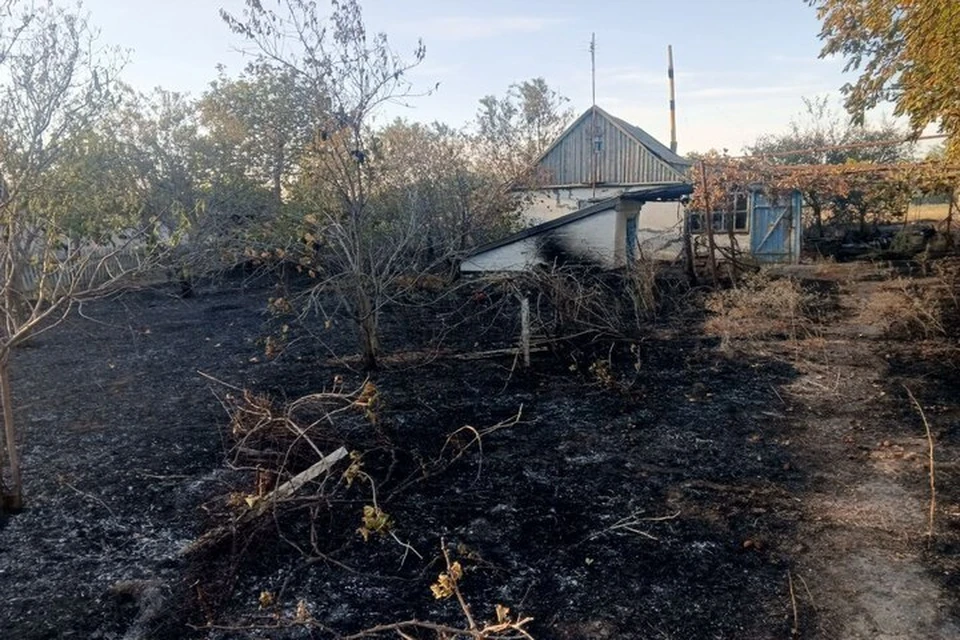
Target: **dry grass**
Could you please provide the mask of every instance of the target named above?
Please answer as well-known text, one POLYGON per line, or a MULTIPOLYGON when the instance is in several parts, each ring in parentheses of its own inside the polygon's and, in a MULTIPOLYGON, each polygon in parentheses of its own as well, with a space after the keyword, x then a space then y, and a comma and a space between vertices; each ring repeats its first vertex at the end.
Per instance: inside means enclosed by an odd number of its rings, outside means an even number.
POLYGON ((943 294, 941 288, 903 278, 896 278, 881 285, 869 299, 861 312, 860 320, 863 324, 876 328, 885 338, 908 338, 921 337, 926 338, 945 334, 943 294))
POLYGON ((930 494, 928 520, 927 537, 933 537, 935 528, 935 518, 937 503, 936 476, 935 465, 935 445, 933 436, 930 425, 922 406, 908 387, 904 384, 904 388, 921 418, 925 428, 925 434, 928 444, 929 478, 930 494))
POLYGON ((711 314, 704 326, 706 333, 721 337, 725 348, 734 340, 751 340, 769 338, 785 338, 794 342, 814 335, 824 304, 821 296, 804 288, 798 280, 790 278, 773 279, 763 272, 746 277, 737 287, 712 293, 706 298, 705 307, 711 314))
POLYGON ((949 207, 948 203, 936 204, 913 204, 911 203, 908 208, 906 219, 909 221, 928 220, 941 221, 947 218, 949 207))

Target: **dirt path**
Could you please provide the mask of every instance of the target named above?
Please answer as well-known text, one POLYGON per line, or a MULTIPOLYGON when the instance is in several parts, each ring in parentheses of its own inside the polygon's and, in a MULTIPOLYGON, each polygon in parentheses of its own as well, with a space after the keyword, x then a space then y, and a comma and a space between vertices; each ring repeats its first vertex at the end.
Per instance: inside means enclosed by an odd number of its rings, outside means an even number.
POLYGON ((923 380, 896 377, 889 363, 893 346, 860 323, 860 308, 881 286, 879 282, 858 281, 840 286, 840 319, 825 330, 817 349, 807 353, 797 366, 800 375, 786 387, 786 402, 802 407, 801 442, 797 443, 797 463, 810 469, 810 491, 803 499, 803 517, 797 532, 799 554, 794 558, 800 627, 806 637, 858 639, 935 639, 960 638, 960 625, 955 614, 956 594, 949 593, 926 557, 932 542, 926 537, 929 494, 927 475, 928 448, 922 422, 907 401, 901 382, 915 387, 923 380))

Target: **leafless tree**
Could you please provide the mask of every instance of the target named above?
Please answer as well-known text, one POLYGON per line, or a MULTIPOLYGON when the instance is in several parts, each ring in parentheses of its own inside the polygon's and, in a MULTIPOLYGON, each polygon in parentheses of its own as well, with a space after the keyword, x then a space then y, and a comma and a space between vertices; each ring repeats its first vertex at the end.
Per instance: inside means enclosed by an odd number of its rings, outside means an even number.
POLYGON ((10 352, 29 338, 58 324, 77 300, 102 295, 139 267, 139 259, 127 250, 136 240, 134 231, 106 242, 100 233, 96 242, 77 223, 75 194, 63 185, 64 159, 78 151, 78 141, 114 103, 114 72, 119 68, 117 52, 99 47, 96 33, 79 9, 69 10, 50 5, 7 0, 0 4, 0 241, 0 400, 3 406, 4 444, 0 465, 6 460, 7 471, 0 466, 0 490, 2 505, 14 511, 22 507, 22 483, 13 413, 10 374, 10 352))
POLYGON ((380 353, 379 318, 393 283, 413 265, 410 258, 424 250, 423 217, 416 206, 399 211, 375 205, 379 169, 369 146, 371 117, 386 103, 406 100, 417 95, 407 77, 407 72, 422 61, 426 52, 421 42, 408 62, 395 53, 384 34, 368 34, 357 0, 331 2, 331 14, 325 19, 311 0, 279 0, 277 10, 265 9, 258 0, 249 0, 241 16, 221 13, 229 28, 248 39, 260 61, 276 65, 299 76, 307 88, 316 132, 314 143, 303 162, 301 184, 307 211, 304 215, 305 235, 313 252, 306 258, 322 284, 315 289, 319 296, 325 289, 334 289, 357 325, 365 367, 376 368, 380 353))

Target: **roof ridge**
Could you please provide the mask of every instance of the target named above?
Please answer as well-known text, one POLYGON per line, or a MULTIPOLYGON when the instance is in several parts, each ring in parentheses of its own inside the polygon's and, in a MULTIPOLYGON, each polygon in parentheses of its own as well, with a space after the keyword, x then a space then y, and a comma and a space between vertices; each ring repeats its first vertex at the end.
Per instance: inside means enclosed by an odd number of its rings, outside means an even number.
POLYGON ((659 141, 653 136, 639 126, 611 114, 600 107, 597 107, 598 111, 620 126, 639 143, 646 147, 652 152, 666 162, 673 164, 681 164, 688 165, 693 164, 688 159, 684 158, 659 141))

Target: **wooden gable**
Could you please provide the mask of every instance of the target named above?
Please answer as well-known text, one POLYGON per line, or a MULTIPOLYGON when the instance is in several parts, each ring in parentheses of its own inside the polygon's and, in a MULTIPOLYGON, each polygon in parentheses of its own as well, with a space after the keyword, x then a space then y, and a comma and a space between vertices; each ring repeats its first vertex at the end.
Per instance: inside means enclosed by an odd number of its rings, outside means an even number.
POLYGON ((597 184, 614 185, 633 185, 682 181, 689 162, 673 153, 642 130, 612 116, 600 108, 590 108, 582 115, 543 153, 536 166, 545 186, 564 186, 597 184), (594 148, 598 146, 595 161, 594 148))

